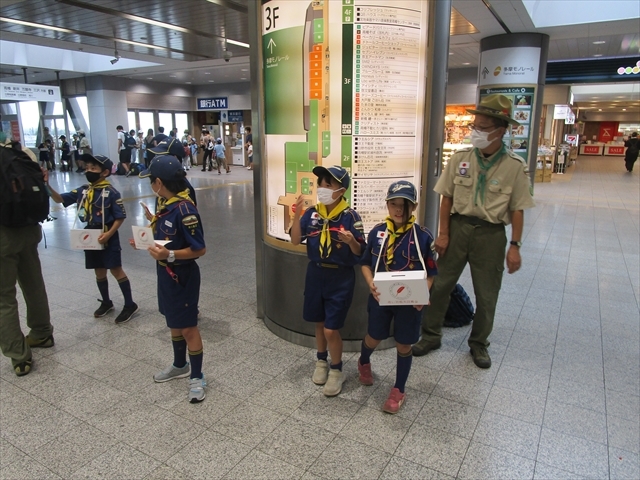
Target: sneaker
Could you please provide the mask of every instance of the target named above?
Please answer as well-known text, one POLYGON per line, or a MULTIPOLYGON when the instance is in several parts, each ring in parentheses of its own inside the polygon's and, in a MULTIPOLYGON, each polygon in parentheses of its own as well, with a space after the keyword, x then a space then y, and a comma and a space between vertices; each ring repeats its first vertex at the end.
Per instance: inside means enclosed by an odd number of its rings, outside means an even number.
POLYGON ((400 392, 399 389, 394 387, 392 388, 388 397, 383 407, 383 411, 387 413, 394 414, 398 413, 399 409, 403 404, 405 400, 405 394, 400 392))
POLYGON ((371 363, 362 365, 358 359, 358 364, 359 380, 362 385, 369 386, 373 385, 373 379, 371 367, 371 363))
POLYGON ((484 346, 477 346, 475 345, 470 347, 470 351, 474 361, 475 365, 481 368, 486 369, 491 367, 491 359, 488 352, 487 348, 484 346))
POLYGON ((131 174, 131 170, 128 170, 125 175, 125 177, 126 177, 128 178, 131 174))
POLYGON ((329 370, 329 366, 327 361, 323 360, 317 360, 315 369, 312 378, 313 383, 317 385, 325 385, 327 381, 329 370))
POLYGON ((42 340, 38 340, 34 339, 27 334, 26 339, 27 344, 32 348, 52 348, 55 344, 54 337, 51 335, 42 340))
POLYGON ((337 396, 341 392, 345 377, 342 371, 335 369, 330 369, 328 377, 323 389, 323 394, 328 397, 337 396))
POLYGON ((204 400, 206 395, 205 392, 206 382, 203 374, 202 378, 193 378, 189 380, 189 391, 188 398, 190 403, 198 403, 204 400))
POLYGON ((128 306, 125 305, 123 309, 120 314, 116 317, 115 322, 117 324, 123 324, 129 321, 133 316, 139 309, 137 304, 133 303, 132 305, 128 306))
POLYGON ((164 370, 154 375, 153 378, 156 383, 163 383, 173 379, 184 378, 190 375, 190 366, 188 362, 181 368, 176 367, 172 364, 164 370))
POLYGON ((412 346, 412 355, 416 357, 423 356, 431 351, 439 349, 441 346, 441 342, 430 342, 422 338, 420 341, 412 346))
POLYGON ((32 366, 32 359, 29 359, 25 361, 18 364, 13 367, 14 369, 15 374, 19 377, 24 376, 30 373, 32 366))
POLYGON ((109 312, 114 309, 114 306, 112 301, 106 302, 99 300, 101 304, 99 308, 94 312, 94 316, 95 318, 99 318, 104 316, 109 312))

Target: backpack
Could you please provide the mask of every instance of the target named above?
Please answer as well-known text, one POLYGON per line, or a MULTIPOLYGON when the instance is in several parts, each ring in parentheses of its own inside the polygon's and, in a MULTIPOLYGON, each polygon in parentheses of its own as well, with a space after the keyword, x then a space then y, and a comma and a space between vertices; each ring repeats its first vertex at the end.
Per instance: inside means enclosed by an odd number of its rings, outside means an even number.
POLYGON ((124 142, 124 146, 129 149, 131 149, 135 148, 136 144, 136 139, 132 136, 126 133, 124 133, 125 138, 124 142))
POLYGON ((214 148, 214 142, 212 140, 208 140, 208 142, 206 148, 208 150, 213 150, 214 148))
POLYGON ((468 325, 474 319, 474 307, 469 297, 464 289, 460 284, 456 284, 456 285, 450 296, 450 302, 449 307, 445 315, 445 319, 443 324, 445 327, 456 328, 468 325))
POLYGON ((131 163, 130 165, 130 169, 131 175, 139 175, 144 169, 144 167, 139 163, 131 163))
POLYGON ((6 227, 22 227, 36 224, 47 219, 49 214, 49 197, 42 172, 38 163, 32 161, 29 156, 15 145, 0 147, 0 224, 6 227))

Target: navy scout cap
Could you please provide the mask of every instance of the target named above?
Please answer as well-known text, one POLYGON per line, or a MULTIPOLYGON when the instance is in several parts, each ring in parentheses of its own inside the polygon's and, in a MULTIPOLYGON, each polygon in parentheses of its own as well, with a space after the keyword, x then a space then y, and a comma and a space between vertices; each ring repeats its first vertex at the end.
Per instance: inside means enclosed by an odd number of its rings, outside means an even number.
POLYGON ((415 186, 410 182, 403 180, 392 183, 389 187, 385 201, 388 201, 393 199, 400 198, 406 199, 413 203, 413 204, 417 204, 417 192, 415 186))
POLYGON ((80 160, 91 163, 97 164, 101 166, 103 170, 108 170, 111 172, 113 166, 113 162, 107 157, 103 155, 93 155, 88 153, 84 153, 80 156, 80 160))
POLYGON ((164 181, 169 181, 177 179, 176 174, 182 170, 182 164, 175 156, 167 155, 155 156, 147 169, 142 171, 139 175, 139 177, 144 178, 152 176, 160 179, 164 181))
POLYGON ((315 166, 312 171, 314 175, 319 176, 323 174, 327 174, 335 179, 347 190, 350 184, 350 178, 348 173, 343 167, 337 166, 323 167, 325 166, 315 166))

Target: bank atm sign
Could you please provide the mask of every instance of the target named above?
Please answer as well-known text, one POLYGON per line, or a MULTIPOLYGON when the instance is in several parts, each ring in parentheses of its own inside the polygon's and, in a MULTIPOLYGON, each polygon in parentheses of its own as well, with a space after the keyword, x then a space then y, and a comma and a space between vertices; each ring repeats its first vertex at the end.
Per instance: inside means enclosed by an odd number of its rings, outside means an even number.
POLYGON ((228 97, 212 97, 210 98, 197 98, 197 110, 215 110, 228 109, 228 97))

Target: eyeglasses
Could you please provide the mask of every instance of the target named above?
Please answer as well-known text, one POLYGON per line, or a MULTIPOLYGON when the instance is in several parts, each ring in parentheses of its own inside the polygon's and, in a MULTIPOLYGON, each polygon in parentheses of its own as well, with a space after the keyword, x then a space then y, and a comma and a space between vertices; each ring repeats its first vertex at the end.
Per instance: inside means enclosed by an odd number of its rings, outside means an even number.
POLYGON ((473 131, 484 132, 491 132, 493 131, 498 127, 494 125, 484 127, 478 126, 474 124, 470 124, 469 123, 468 128, 473 131))

